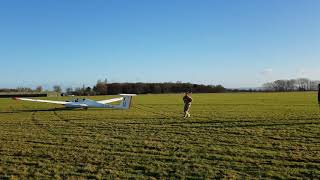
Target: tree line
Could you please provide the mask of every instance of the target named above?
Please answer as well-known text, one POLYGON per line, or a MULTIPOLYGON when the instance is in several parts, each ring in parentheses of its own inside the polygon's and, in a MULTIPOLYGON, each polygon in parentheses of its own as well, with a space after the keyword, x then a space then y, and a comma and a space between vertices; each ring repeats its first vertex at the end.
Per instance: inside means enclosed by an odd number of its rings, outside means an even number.
POLYGON ((313 81, 309 79, 305 78, 297 78, 299 79, 281 80, 277 80, 273 82, 265 83, 263 86, 263 90, 268 91, 286 92, 287 91, 311 91, 318 90, 318 86, 320 83, 320 81, 313 81))
MULTIPOLYGON (((211 93, 234 92, 275 92, 298 91, 309 91, 318 90, 318 84, 320 84, 320 81, 313 81, 306 78, 297 78, 299 79, 281 80, 276 80, 276 81, 263 84, 263 87, 258 89, 227 89, 220 85, 206 85, 200 84, 184 83, 179 81, 175 82, 155 83, 108 83, 106 79, 104 81, 98 80, 96 84, 92 87, 88 86, 84 86, 75 88, 70 87, 65 89, 65 91, 58 85, 53 86, 53 91, 67 95, 85 96, 102 95, 114 95, 122 93, 145 94, 179 93, 189 91, 195 93, 211 93)), ((0 88, 0 93, 16 92, 27 93, 40 93, 45 91, 42 86, 38 86, 34 89, 25 87, 11 88, 0 88)))
POLYGON ((76 89, 68 88, 66 90, 66 95, 87 95, 85 96, 92 95, 114 95, 122 93, 142 94, 146 94, 151 93, 151 94, 172 93, 179 93, 189 91, 195 93, 215 93, 226 92, 226 90, 223 86, 219 85, 209 85, 195 84, 178 82, 174 83, 173 82, 159 83, 141 83, 143 82, 135 83, 107 83, 107 81, 99 81, 92 87, 87 87, 83 86, 82 88, 74 88, 76 89))
MULTIPOLYGON (((122 93, 142 94, 146 94, 150 93, 154 94, 169 93, 179 93, 189 91, 195 93, 219 93, 228 91, 221 85, 207 85, 199 84, 185 83, 178 81, 176 83, 172 82, 158 83, 144 83, 140 82, 136 83, 108 83, 107 80, 102 81, 98 80, 96 84, 92 87, 88 86, 84 86, 75 88, 69 87, 64 90, 58 85, 53 85, 53 91, 65 95, 87 96, 100 95, 114 95, 122 93)), ((0 88, 0 93, 18 92, 23 93, 35 93, 48 92, 41 87, 43 86, 38 86, 34 89, 28 88, 29 87, 7 88, 0 88)))
POLYGON ((42 86, 38 86, 34 89, 33 89, 26 87, 9 88, 2 88, 1 87, 0 92, 4 93, 11 92, 18 93, 20 92, 27 93, 25 92, 30 93, 38 93, 43 92, 43 90, 42 86))

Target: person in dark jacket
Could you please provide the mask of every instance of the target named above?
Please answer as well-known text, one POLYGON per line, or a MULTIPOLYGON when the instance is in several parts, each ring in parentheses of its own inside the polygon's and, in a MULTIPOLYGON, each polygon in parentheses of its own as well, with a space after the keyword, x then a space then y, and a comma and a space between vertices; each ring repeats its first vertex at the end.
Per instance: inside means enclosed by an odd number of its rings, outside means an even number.
POLYGON ((187 118, 191 116, 189 112, 191 105, 192 99, 190 95, 191 94, 190 92, 186 92, 183 98, 184 106, 184 118, 187 118))
POLYGON ((318 102, 320 106, 320 84, 318 84, 318 102))

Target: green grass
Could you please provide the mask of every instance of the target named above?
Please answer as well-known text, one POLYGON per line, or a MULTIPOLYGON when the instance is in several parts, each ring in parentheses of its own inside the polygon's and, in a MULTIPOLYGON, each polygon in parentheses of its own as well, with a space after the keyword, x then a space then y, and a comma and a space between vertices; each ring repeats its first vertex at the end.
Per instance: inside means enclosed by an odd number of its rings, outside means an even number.
MULTIPOLYGON (((291 178, 320 178, 320 110, 316 100, 316 93, 241 93, 237 94, 193 94, 194 102, 191 108, 191 119, 182 119, 182 95, 142 95, 135 97, 132 109, 128 111, 100 109, 78 110, 54 110, 55 105, 0 99, 0 179, 7 178, 28 178, 32 177, 43 178, 99 178, 144 178, 153 177, 157 178, 192 179, 223 178, 247 179, 276 178, 284 179, 291 178)), ((103 99, 106 97, 93 97, 93 99, 103 99)))

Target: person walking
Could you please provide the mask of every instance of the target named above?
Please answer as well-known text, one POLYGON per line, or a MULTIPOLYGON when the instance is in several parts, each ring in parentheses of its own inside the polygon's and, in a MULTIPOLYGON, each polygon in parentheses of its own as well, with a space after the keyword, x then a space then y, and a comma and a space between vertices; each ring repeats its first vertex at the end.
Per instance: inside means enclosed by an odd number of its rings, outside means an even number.
POLYGON ((320 106, 320 84, 318 84, 318 103, 320 106))
POLYGON ((187 118, 191 116, 189 112, 191 105, 192 99, 190 95, 191 94, 190 92, 186 92, 183 98, 184 106, 184 118, 187 118))

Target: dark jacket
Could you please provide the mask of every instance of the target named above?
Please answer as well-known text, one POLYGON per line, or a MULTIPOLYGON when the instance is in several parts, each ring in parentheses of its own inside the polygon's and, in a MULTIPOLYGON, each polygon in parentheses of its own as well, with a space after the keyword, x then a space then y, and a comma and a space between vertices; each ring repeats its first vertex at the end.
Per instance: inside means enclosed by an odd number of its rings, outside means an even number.
POLYGON ((191 97, 186 95, 186 96, 183 97, 183 100, 185 104, 188 104, 192 102, 192 98, 191 97))
POLYGON ((319 83, 318 88, 319 88, 318 93, 318 102, 320 105, 320 85, 319 83))

